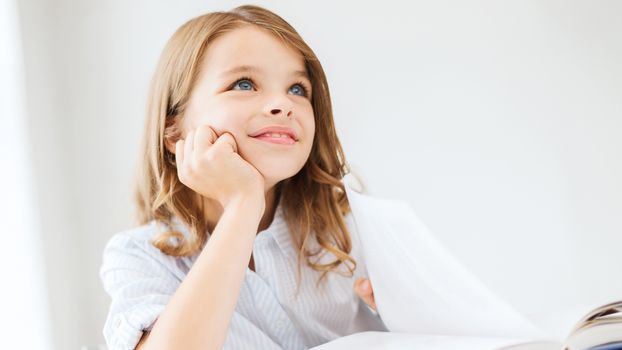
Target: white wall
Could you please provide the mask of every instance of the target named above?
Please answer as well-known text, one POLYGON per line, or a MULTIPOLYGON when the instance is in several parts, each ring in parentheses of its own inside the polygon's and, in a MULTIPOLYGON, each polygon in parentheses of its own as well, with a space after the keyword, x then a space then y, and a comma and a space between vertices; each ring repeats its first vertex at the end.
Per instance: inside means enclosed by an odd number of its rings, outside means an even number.
MULTIPOLYGON (((488 284, 526 313, 622 295, 622 280, 608 277, 605 270, 615 273, 622 261, 616 249, 622 245, 622 138, 622 41, 621 2, 612 1, 469 1, 308 2, 274 1, 257 3, 278 12, 299 30, 323 62, 332 90, 337 127, 351 164, 365 175, 372 195, 407 199, 443 242, 488 284)), ((131 184, 141 131, 148 82, 165 41, 183 21, 210 10, 227 10, 243 2, 23 0, 19 1, 24 39, 28 100, 39 199, 42 203, 42 223, 45 229, 46 260, 56 349, 75 349, 81 344, 102 343, 101 330, 109 302, 97 278, 103 246, 112 233, 132 226, 131 184)))
POLYGON ((3 185, 0 207, 0 218, 4 248, 0 257, 0 275, 4 281, 0 294, 0 329, 11 331, 2 333, 2 347, 9 349, 20 349, 43 350, 48 348, 51 340, 48 297, 43 260, 43 246, 34 189, 34 178, 32 169, 31 144, 28 139, 29 135, 25 107, 24 69, 16 0, 0 0, 0 45, 2 52, 0 59, 0 110, 3 136, 0 140, 0 164, 6 167, 0 174, 0 181, 3 185))

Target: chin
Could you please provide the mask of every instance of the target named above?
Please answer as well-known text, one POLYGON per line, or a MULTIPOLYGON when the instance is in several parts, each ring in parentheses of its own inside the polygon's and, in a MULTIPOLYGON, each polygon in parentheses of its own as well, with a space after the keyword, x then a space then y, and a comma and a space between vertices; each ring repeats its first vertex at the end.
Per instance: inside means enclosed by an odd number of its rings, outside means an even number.
POLYGON ((297 162, 278 160, 280 161, 266 161, 265 159, 261 162, 253 163, 259 172, 263 175, 267 190, 271 188, 279 182, 292 177, 300 171, 304 165, 304 162, 297 162))
POLYGON ((239 150, 240 156, 255 167, 264 178, 267 191, 281 181, 295 176, 304 166, 310 154, 311 147, 305 147, 308 145, 299 144, 288 150, 274 150, 269 147, 265 148, 252 144, 240 144, 239 150))

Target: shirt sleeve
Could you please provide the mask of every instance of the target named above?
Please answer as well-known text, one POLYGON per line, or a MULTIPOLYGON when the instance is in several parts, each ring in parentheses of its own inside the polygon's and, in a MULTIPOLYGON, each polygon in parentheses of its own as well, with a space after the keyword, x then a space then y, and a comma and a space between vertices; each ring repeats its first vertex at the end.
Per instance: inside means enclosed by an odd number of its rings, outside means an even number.
POLYGON ((168 256, 161 252, 147 239, 140 239, 126 233, 119 233, 112 237, 106 246, 103 255, 103 263, 100 270, 100 275, 104 288, 112 300, 103 331, 106 342, 110 350, 123 350, 134 349, 136 345, 142 336, 144 330, 150 330, 158 316, 162 311, 181 282, 183 278, 176 266, 176 258, 168 256))

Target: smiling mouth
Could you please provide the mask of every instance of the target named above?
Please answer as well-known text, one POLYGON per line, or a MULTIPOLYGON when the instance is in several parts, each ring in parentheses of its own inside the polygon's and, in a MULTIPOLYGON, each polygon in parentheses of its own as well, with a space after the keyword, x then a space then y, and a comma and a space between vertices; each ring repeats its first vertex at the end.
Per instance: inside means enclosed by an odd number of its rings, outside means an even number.
POLYGON ((284 145, 292 145, 296 143, 298 141, 296 141, 287 134, 275 133, 266 133, 253 137, 252 138, 259 140, 263 142, 284 145))

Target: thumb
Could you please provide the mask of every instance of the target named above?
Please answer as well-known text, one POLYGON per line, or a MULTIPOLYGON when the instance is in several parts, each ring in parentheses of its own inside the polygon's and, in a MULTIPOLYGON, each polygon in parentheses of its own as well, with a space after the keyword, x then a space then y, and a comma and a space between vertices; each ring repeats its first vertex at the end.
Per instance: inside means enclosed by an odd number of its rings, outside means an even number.
POLYGON ((356 281, 354 288, 357 295, 371 308, 375 311, 377 310, 375 299, 372 288, 370 280, 366 278, 361 278, 356 281))
POLYGON ((366 296, 372 294, 372 290, 370 281, 366 278, 360 278, 356 281, 355 286, 355 290, 358 294, 362 296, 366 296))

